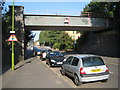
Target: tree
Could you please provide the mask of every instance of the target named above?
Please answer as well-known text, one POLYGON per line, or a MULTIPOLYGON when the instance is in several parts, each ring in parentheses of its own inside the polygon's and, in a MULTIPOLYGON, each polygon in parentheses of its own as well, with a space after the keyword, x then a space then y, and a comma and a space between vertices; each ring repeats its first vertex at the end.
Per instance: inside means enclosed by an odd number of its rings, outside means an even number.
POLYGON ((96 16, 107 17, 114 17, 116 12, 117 6, 119 6, 120 3, 118 2, 90 2, 88 5, 87 4, 83 10, 85 12, 96 12, 94 13, 98 15, 96 16))
POLYGON ((60 33, 60 31, 41 31, 40 36, 39 34, 39 39, 41 44, 48 43, 50 45, 51 45, 56 42, 58 42, 58 37, 57 37, 60 33))
POLYGON ((69 35, 63 31, 42 31, 39 36, 40 43, 43 44, 45 43, 43 42, 47 43, 51 46, 53 46, 53 48, 62 49, 60 50, 65 49, 73 49, 73 41, 71 37, 69 37, 69 35))
MULTIPOLYGON (((3 4, 2 9, 3 10, 1 11, 5 13, 2 13, 2 35, 3 36, 5 37, 2 37, 2 41, 4 47, 7 47, 11 44, 7 41, 5 41, 9 38, 10 34, 9 36, 9 32, 11 29, 11 19, 10 15, 11 13, 6 10, 3 4)), ((6 3, 2 3, 4 4, 6 3)))
POLYGON ((73 49, 74 45, 74 41, 72 39, 67 33, 63 32, 59 35, 60 39, 59 38, 60 41, 59 42, 61 43, 60 47, 61 51, 63 49, 68 50, 69 49, 73 49))

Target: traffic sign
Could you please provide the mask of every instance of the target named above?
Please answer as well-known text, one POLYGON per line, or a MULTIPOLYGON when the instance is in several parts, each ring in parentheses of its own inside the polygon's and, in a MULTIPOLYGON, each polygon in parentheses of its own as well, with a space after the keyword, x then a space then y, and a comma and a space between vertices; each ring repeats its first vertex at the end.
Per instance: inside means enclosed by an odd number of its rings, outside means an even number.
POLYGON ((67 16, 64 21, 64 23, 69 24, 69 18, 67 16))
POLYGON ((10 31, 10 33, 15 33, 15 31, 10 31))
POLYGON ((16 35, 11 35, 8 40, 9 41, 18 41, 18 38, 17 40, 16 35))

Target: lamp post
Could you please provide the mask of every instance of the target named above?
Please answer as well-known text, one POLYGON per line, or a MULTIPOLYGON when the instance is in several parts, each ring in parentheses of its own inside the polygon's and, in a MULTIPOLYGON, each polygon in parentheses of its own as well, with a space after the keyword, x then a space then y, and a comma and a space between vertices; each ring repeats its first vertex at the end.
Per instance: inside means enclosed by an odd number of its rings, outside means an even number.
MULTIPOLYGON (((12 41, 12 69, 14 72, 14 41, 12 41)), ((12 31, 14 31, 14 0, 12 2, 13 5, 12 10, 12 31)))

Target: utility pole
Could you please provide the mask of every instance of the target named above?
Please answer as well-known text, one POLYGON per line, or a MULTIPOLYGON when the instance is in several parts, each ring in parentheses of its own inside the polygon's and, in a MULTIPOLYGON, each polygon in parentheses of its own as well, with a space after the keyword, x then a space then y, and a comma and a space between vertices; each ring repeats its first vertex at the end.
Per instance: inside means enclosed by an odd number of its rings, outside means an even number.
MULTIPOLYGON (((12 69, 14 72, 14 41, 12 41, 12 69)), ((12 10, 12 31, 14 31, 14 0, 12 2, 13 5, 12 10)))

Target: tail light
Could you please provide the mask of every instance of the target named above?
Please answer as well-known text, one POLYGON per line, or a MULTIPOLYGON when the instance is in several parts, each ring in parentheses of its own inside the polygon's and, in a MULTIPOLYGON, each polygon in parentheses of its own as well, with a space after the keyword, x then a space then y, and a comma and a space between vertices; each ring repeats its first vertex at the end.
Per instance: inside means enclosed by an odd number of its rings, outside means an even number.
POLYGON ((110 71, 109 70, 107 65, 106 68, 106 72, 110 71))
POLYGON ((86 74, 83 68, 80 68, 80 74, 86 74))

